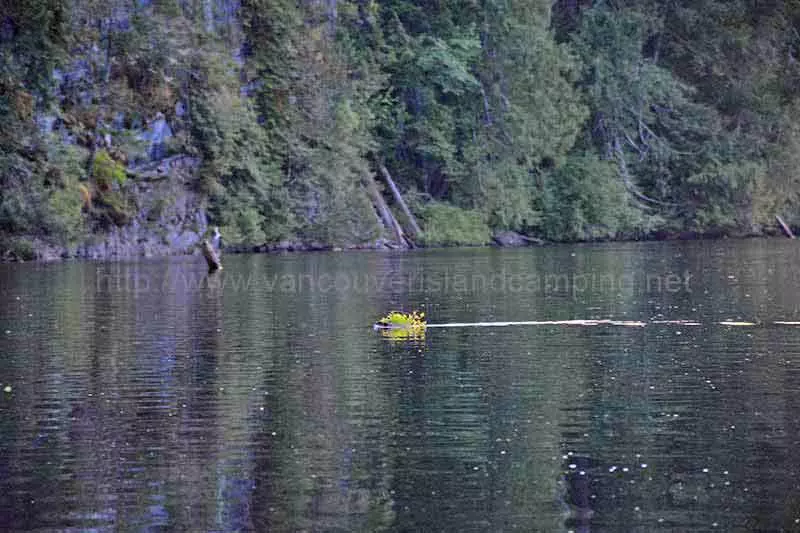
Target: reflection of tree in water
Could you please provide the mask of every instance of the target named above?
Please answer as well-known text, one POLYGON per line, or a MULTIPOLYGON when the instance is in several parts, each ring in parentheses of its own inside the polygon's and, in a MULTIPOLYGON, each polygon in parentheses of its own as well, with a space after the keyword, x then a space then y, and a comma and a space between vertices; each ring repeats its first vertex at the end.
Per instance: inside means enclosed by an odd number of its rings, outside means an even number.
POLYGON ((567 501, 574 504, 573 522, 578 525, 585 494, 588 488, 593 515, 590 521, 595 528, 617 530, 622 523, 644 529, 668 526, 682 530, 709 529, 714 522, 722 529, 772 530, 793 529, 798 505, 785 497, 795 490, 787 473, 799 470, 797 458, 777 452, 796 440, 787 406, 791 387, 780 380, 787 378, 776 357, 786 357, 785 339, 772 339, 776 332, 718 327, 684 330, 678 338, 673 330, 653 328, 631 334, 618 331, 618 336, 595 337, 596 356, 592 358, 593 384, 574 409, 588 413, 565 438, 566 447, 592 458, 585 469, 580 456, 564 461, 586 470, 585 480, 566 466, 568 486, 567 501), (777 501, 783 502, 783 512, 775 513, 777 501))
MULTIPOLYGON (((290 297, 206 287, 137 294, 87 281, 88 291, 69 291, 81 283, 34 269, 16 283, 45 303, 28 318, 15 303, 0 307, 0 321, 15 334, 2 338, 1 378, 15 385, 12 396, 1 400, 0 471, 2 478, 0 529, 100 528, 229 530, 310 531, 457 529, 553 531, 586 528, 609 530, 708 529, 718 520, 720 530, 793 530, 798 506, 794 485, 800 465, 791 450, 800 436, 797 420, 800 344, 795 329, 680 328, 606 329, 519 328, 492 331, 430 330, 424 344, 388 342, 369 330, 370 321, 397 305, 425 301, 429 295, 364 295, 303 293, 290 297)), ((591 294, 586 301, 636 318, 669 310, 683 318, 710 317, 735 309, 746 318, 761 317, 777 301, 782 310, 794 304, 781 276, 773 286, 769 272, 756 271, 752 280, 730 279, 716 271, 699 281, 710 293, 646 295, 591 294)), ((562 295, 522 298, 462 293, 442 296, 437 304, 454 319, 537 318, 536 312, 571 315, 585 310, 586 303, 562 295)), ((304 273, 320 259, 308 257, 247 267, 304 273)), ((140 272, 155 280, 164 263, 104 266, 116 277, 140 272)), ((653 271, 652 265, 613 260, 602 271, 620 267, 653 271)), ((527 255, 512 255, 521 269, 527 255)), ((728 257, 723 272, 738 268, 728 257)))
POLYGON ((392 516, 383 469, 385 446, 381 444, 385 439, 379 421, 384 420, 384 391, 376 389, 371 368, 374 363, 358 345, 363 339, 345 334, 316 334, 313 325, 326 324, 324 331, 337 331, 335 325, 340 320, 353 322, 342 315, 353 311, 318 294, 293 302, 292 309, 281 309, 278 313, 287 321, 313 326, 307 329, 277 325, 273 331, 268 352, 269 368, 264 377, 263 389, 272 391, 268 399, 269 415, 256 429, 253 439, 257 457, 251 506, 254 511, 254 523, 261 530, 284 531, 308 530, 313 531, 381 531, 390 525, 392 516))
MULTIPOLYGON (((87 486, 79 492, 85 500, 78 507, 82 509, 110 509, 109 516, 120 527, 168 527, 172 524, 194 524, 205 530, 229 523, 235 528, 242 527, 241 517, 246 515, 236 508, 236 483, 229 483, 226 470, 218 465, 228 454, 219 397, 217 371, 224 346, 222 341, 223 321, 221 291, 209 287, 191 288, 176 285, 164 292, 154 290, 137 293, 101 285, 84 316, 83 328, 88 331, 89 367, 81 401, 74 403, 72 415, 72 447, 80 450, 77 470, 87 486)), ((117 275, 124 279, 136 275, 137 265, 123 265, 117 275)), ((158 272, 149 271, 149 279, 157 279, 158 272)))
MULTIPOLYGON (((182 524, 191 523, 208 528, 226 527, 227 523, 240 524, 241 517, 228 511, 225 501, 220 501, 220 496, 225 496, 226 482, 225 472, 220 463, 228 445, 223 422, 228 420, 221 401, 219 369, 225 357, 222 288, 215 284, 215 274, 208 276, 200 287, 177 292, 184 305, 179 311, 184 330, 181 335, 185 360, 182 388, 180 418, 175 431, 176 445, 179 452, 177 460, 172 464, 174 478, 181 481, 180 497, 174 502, 174 510, 178 515, 176 523, 182 524)), ((236 498, 230 498, 231 505, 235 505, 236 498)))
MULTIPOLYGON (((169 442, 168 434, 154 430, 169 423, 169 405, 174 402, 173 383, 163 382, 172 372, 175 361, 175 342, 160 343, 147 324, 160 312, 152 299, 137 290, 142 288, 131 283, 144 276, 141 270, 148 268, 134 264, 103 265, 97 283, 90 284, 83 293, 84 306, 79 315, 80 328, 86 338, 79 351, 86 354, 86 367, 77 369, 73 375, 81 383, 75 389, 78 394, 69 416, 71 448, 77 451, 75 477, 81 484, 79 510, 101 509, 100 515, 124 527, 138 527, 144 524, 166 525, 169 519, 163 504, 165 479, 159 469, 169 442)), ((80 517, 91 524, 90 512, 80 517)))
POLYGON ((188 308, 184 295, 137 292, 128 280, 153 276, 148 265, 115 263, 81 270, 94 276, 45 285, 52 294, 59 294, 53 307, 42 306, 36 318, 58 334, 35 337, 45 343, 33 350, 41 354, 42 362, 29 367, 42 377, 31 377, 29 391, 35 396, 28 411, 42 426, 28 431, 36 437, 23 446, 34 451, 19 466, 44 476, 31 488, 29 502, 38 502, 35 509, 28 505, 25 513, 42 524, 63 524, 65 520, 88 527, 110 523, 131 528, 168 525, 176 516, 170 508, 175 486, 165 465, 173 463, 178 445, 175 429, 182 363, 181 343, 186 336, 179 311, 188 308), (46 317, 52 311, 51 323, 46 317))
POLYGON ((389 429, 394 435, 391 452, 394 475, 393 486, 397 523, 410 530, 434 529, 556 531, 563 527, 564 517, 558 504, 560 475, 560 421, 566 421, 566 413, 561 409, 565 400, 580 390, 581 379, 571 371, 560 357, 507 357, 509 352, 517 353, 518 346, 546 346, 552 333, 544 330, 508 330, 492 335, 476 330, 437 332, 434 342, 451 350, 436 352, 435 357, 410 352, 405 346, 385 344, 385 372, 396 395, 398 419, 389 429))
MULTIPOLYGON (((13 393, 3 393, 0 404, 0 479, 6 482, 0 490, 0 531, 31 530, 58 525, 62 512, 80 520, 84 504, 99 489, 89 486, 83 487, 79 477, 82 452, 73 448, 77 434, 70 418, 85 407, 85 392, 80 388, 87 368, 86 337, 81 328, 80 317, 83 303, 77 290, 81 285, 81 271, 72 265, 68 268, 24 268, 31 265, 14 266, 3 271, 4 302, 0 309, 0 334, 5 335, 0 341, 0 380, 13 385, 13 393)), ((107 520, 108 516, 98 512, 98 522, 107 520)))
POLYGON ((592 484, 592 476, 595 471, 593 463, 589 457, 574 454, 568 456, 562 465, 565 472, 563 476, 563 499, 565 519, 565 525, 571 530, 582 533, 588 533, 591 529, 591 522, 594 515, 594 502, 592 496, 595 490, 592 484))

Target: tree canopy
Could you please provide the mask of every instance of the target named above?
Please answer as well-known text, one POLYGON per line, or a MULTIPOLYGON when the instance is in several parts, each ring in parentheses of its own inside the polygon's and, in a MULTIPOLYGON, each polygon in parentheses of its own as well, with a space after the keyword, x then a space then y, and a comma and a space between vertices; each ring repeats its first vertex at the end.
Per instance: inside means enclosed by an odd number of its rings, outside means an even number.
POLYGON ((490 230, 511 230, 561 241, 645 237, 661 233, 742 234, 762 232, 777 214, 799 225, 798 196, 800 3, 739 0, 597 0, 438 0, 340 0, 296 2, 285 0, 142 0, 134 3, 87 0, 0 1, 0 239, 27 234, 67 243, 97 229, 85 207, 93 197, 121 212, 134 200, 125 199, 122 182, 103 185, 95 174, 99 155, 128 166, 134 149, 122 142, 102 148, 96 141, 111 131, 114 139, 132 138, 142 123, 161 113, 175 133, 167 152, 195 155, 201 162, 194 180, 229 242, 258 244, 293 238, 333 244, 358 243, 376 239, 384 232, 369 185, 385 165, 423 226, 419 243, 484 243, 490 230), (58 136, 40 125, 49 116, 64 126, 58 136))

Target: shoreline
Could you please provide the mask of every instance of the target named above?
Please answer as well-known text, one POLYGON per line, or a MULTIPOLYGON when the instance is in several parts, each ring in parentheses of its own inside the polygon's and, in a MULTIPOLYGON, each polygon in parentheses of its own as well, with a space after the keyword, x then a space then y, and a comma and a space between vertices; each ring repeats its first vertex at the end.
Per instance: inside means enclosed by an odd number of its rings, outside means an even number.
MULTIPOLYGON (((265 255, 278 255, 332 252, 340 253, 357 252, 413 252, 431 250, 494 248, 505 249, 543 248, 564 245, 587 245, 617 243, 679 242, 766 239, 790 240, 777 231, 754 234, 729 235, 725 234, 703 235, 686 232, 666 235, 652 235, 642 238, 628 238, 576 241, 548 241, 527 237, 524 243, 518 241, 513 244, 503 244, 495 239, 491 242, 482 244, 473 244, 403 247, 389 241, 382 241, 350 246, 339 246, 317 243, 285 242, 252 246, 234 246, 224 247, 221 251, 223 256, 252 254, 265 255)), ((37 252, 46 251, 37 257, 28 260, 6 255, 0 257, 0 264, 21 263, 43 264, 73 262, 118 262, 159 259, 169 257, 203 257, 198 245, 193 251, 170 250, 166 253, 119 254, 115 253, 97 254, 69 253, 67 248, 44 244, 37 252)))

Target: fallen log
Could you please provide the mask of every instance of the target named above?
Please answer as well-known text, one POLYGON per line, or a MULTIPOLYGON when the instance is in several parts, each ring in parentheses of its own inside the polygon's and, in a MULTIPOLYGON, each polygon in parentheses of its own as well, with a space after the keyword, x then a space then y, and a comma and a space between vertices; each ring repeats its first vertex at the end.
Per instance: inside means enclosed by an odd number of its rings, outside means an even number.
POLYGON ((780 215, 776 215, 776 219, 785 235, 789 238, 794 239, 795 237, 789 226, 786 224, 780 215))
POLYGON ((518 247, 530 245, 545 245, 544 241, 535 237, 531 237, 512 231, 499 231, 493 235, 492 239, 497 245, 505 247, 518 247))
POLYGON ((413 214, 404 200, 399 190, 385 166, 381 163, 380 170, 390 189, 395 201, 400 207, 408 221, 414 236, 419 236, 422 232, 413 214))
POLYGON ((369 175, 364 178, 364 183, 368 193, 385 227, 389 228, 394 234, 396 242, 402 245, 406 245, 407 241, 402 228, 392 213, 382 196, 376 184, 373 176, 369 175))

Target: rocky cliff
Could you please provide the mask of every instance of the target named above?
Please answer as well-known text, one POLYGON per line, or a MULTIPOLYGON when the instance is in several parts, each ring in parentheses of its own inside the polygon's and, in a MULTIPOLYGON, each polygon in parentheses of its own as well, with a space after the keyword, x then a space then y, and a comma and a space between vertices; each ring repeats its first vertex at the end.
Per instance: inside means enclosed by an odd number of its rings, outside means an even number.
MULTIPOLYGON (((0 210, 11 222, 13 236, 0 234, 0 249, 6 259, 109 258, 195 253, 209 223, 209 191, 202 188, 200 174, 203 158, 190 140, 191 69, 204 67, 185 59, 190 39, 201 32, 214 39, 214 61, 228 61, 232 69, 222 76, 238 84, 236 67, 241 65, 241 44, 237 2, 229 0, 203 0, 199 2, 155 3, 150 0, 132 2, 62 2, 58 31, 67 36, 61 46, 69 53, 58 58, 53 69, 36 73, 40 80, 38 86, 28 80, 0 84, 0 96, 10 97, 18 144, 0 152, 7 159, 3 186, 20 185, 18 192, 34 198, 28 206, 6 193, 0 210), (189 12, 200 28, 187 28, 189 12)), ((3 20, 0 42, 17 64, 28 60, 18 46, 28 29, 19 26, 27 14, 20 9, 3 20)))

